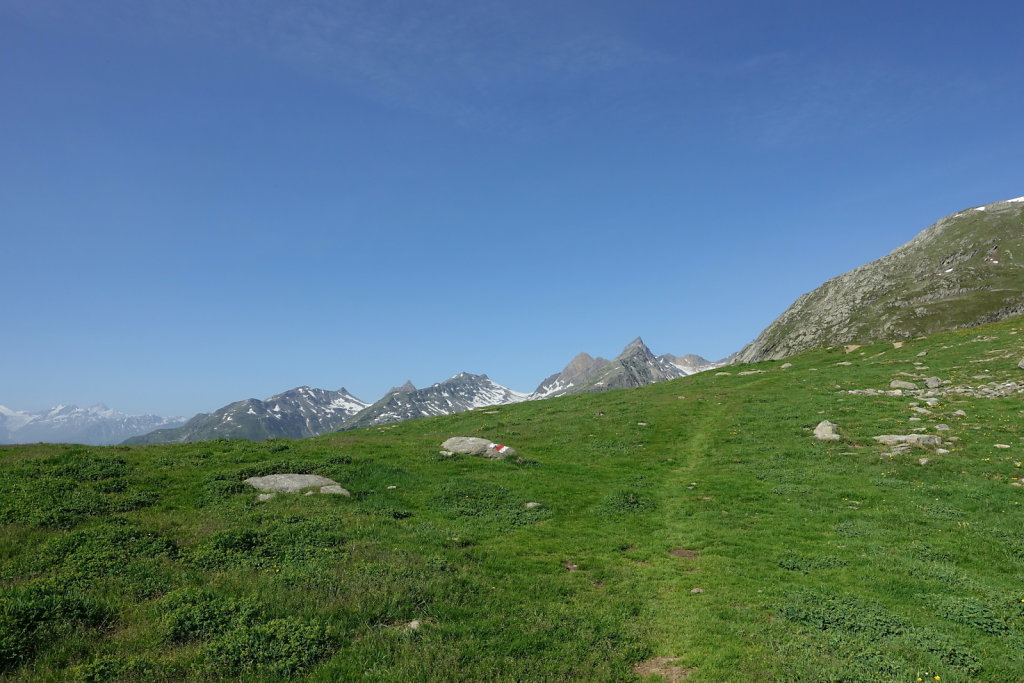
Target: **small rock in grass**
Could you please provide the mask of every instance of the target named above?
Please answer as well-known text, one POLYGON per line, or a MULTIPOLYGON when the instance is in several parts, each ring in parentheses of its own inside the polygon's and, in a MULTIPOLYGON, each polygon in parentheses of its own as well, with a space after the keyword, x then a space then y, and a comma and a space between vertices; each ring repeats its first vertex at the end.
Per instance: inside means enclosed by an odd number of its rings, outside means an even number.
POLYGON ((262 502, 263 501, 267 501, 275 498, 278 495, 275 493, 263 493, 257 495, 257 500, 262 502))
POLYGON ((328 485, 320 488, 319 492, 322 494, 333 494, 337 495, 350 496, 350 492, 339 485, 328 485))
POLYGON ((717 372, 715 376, 729 376, 733 373, 723 371, 721 372, 717 372))
POLYGON ((745 371, 737 373, 739 377, 740 376, 745 376, 757 374, 763 374, 767 372, 764 370, 748 370, 750 371, 745 371))
POLYGON ((836 365, 839 366, 851 366, 854 364, 851 362, 847 361, 843 361, 841 362, 837 362, 836 365))
POLYGON ((694 588, 690 590, 691 594, 701 594, 705 592, 706 591, 702 588, 694 588))
POLYGON ((963 410, 961 409, 957 409, 959 410, 954 411, 953 415, 963 417, 967 415, 967 413, 963 410))
POLYGON ((934 426, 934 428, 939 431, 946 431, 951 430, 949 426, 945 424, 938 424, 934 426))
POLYGON ((827 420, 823 420, 814 428, 814 436, 819 440, 840 440, 841 438, 837 430, 838 425, 827 420))
POLYGON ((907 420, 914 422, 920 422, 921 420, 921 418, 917 417, 911 417, 907 420))
POLYGON ((915 390, 918 388, 916 384, 909 382, 901 380, 892 380, 889 385, 892 389, 915 390))
POLYGON ((918 463, 923 466, 927 464, 930 460, 929 458, 923 457, 918 459, 918 463))
POLYGON ((936 449, 935 453, 941 455, 949 454, 951 452, 948 450, 943 448, 940 448, 936 449))
POLYGON ((1018 364, 1018 368, 1023 369, 1024 369, 1024 358, 1022 358, 1018 364))
POLYGON ((994 444, 994 448, 1007 449, 1011 447, 1012 446, 1005 444, 994 444))
POLYGON ((929 415, 933 413, 925 408, 917 406, 911 406, 911 410, 920 414, 924 414, 929 415))
POLYGON ((535 501, 532 501, 524 503, 523 507, 527 509, 532 509, 541 506, 541 503, 535 501))
POLYGON ((931 389, 939 388, 942 384, 942 380, 937 377, 932 377, 926 378, 925 382, 926 386, 931 389))
POLYGON ((393 485, 390 485, 386 487, 388 490, 392 490, 397 489, 397 486, 393 485))
POLYGON ((414 619, 403 626, 409 630, 416 630, 420 628, 422 624, 421 624, 420 620, 414 619))
POLYGON ((783 364, 780 367, 780 369, 788 369, 794 366, 792 364, 788 362, 783 364))

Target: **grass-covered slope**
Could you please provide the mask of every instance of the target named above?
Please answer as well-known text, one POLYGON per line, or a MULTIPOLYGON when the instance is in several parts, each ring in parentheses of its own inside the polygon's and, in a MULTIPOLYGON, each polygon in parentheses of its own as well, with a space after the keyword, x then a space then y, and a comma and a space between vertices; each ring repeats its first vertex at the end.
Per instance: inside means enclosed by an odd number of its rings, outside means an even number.
POLYGON ((831 344, 903 339, 1000 320, 1024 312, 1024 197, 962 211, 944 218, 886 256, 830 280, 801 297, 739 354, 738 361, 745 362, 784 358, 795 353, 831 344))
POLYGON ((1024 489, 1013 484, 1023 475, 1022 395, 977 399, 973 393, 1009 393, 1024 381, 1024 320, 1018 319, 894 345, 814 351, 791 358, 791 369, 771 361, 629 390, 512 405, 293 442, 231 442, 102 448, 42 445, 0 448, 0 675, 12 680, 188 680, 224 677, 248 680, 635 680, 644 675, 691 681, 1017 681, 1024 668, 1024 489), (242 478, 274 472, 315 472, 337 479, 353 496, 283 495, 261 504, 242 478), (454 435, 483 436, 519 449, 521 462, 439 454, 441 440, 454 435), (910 410, 927 397, 847 394, 931 376, 949 381, 928 414, 910 410), (920 450, 893 456, 871 437, 916 429, 947 436, 949 454, 920 450), (823 418, 838 423, 842 441, 817 442, 810 430, 823 418))

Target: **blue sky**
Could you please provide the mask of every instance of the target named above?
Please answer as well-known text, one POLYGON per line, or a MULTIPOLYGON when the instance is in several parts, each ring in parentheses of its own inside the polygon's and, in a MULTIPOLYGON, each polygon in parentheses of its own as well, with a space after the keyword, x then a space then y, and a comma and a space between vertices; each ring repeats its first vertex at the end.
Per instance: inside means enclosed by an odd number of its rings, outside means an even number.
POLYGON ((187 415, 304 384, 347 389, 367 401, 407 379, 425 386, 462 371, 482 373, 518 390, 529 390, 580 351, 611 357, 639 334, 654 351, 721 357, 742 347, 801 294, 822 281, 888 252, 942 216, 964 208, 1024 194, 1024 40, 1021 2, 619 1, 165 0, 0 0, 0 242, 3 246, 0 403, 18 409, 103 402, 124 412, 187 415))

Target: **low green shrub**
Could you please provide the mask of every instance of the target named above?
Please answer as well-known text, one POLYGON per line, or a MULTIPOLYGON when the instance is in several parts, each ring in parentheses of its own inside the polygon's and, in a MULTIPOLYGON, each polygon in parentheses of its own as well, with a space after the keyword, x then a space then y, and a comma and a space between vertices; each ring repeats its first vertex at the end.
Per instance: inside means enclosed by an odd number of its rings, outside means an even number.
POLYGON ((317 663, 331 654, 336 647, 325 627, 317 623, 308 623, 292 618, 273 620, 267 623, 242 626, 232 629, 209 643, 201 652, 199 670, 204 674, 218 676, 229 676, 294 677, 306 673, 317 663))

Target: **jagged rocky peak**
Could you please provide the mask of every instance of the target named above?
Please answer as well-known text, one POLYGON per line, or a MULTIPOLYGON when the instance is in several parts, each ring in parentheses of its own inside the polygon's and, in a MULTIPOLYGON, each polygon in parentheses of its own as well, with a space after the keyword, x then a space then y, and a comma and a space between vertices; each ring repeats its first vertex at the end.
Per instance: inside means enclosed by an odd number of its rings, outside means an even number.
POLYGON ((346 422, 343 428, 348 429, 386 424, 424 417, 457 413, 475 408, 508 404, 525 400, 527 395, 514 391, 495 382, 485 375, 478 375, 462 372, 444 381, 422 389, 407 391, 393 391, 346 422))
POLYGON ((1024 311, 1024 197, 964 210, 944 218, 883 257, 835 277, 800 297, 736 357, 739 362, 780 359, 808 349, 840 344, 894 341, 1000 320, 1024 311))

